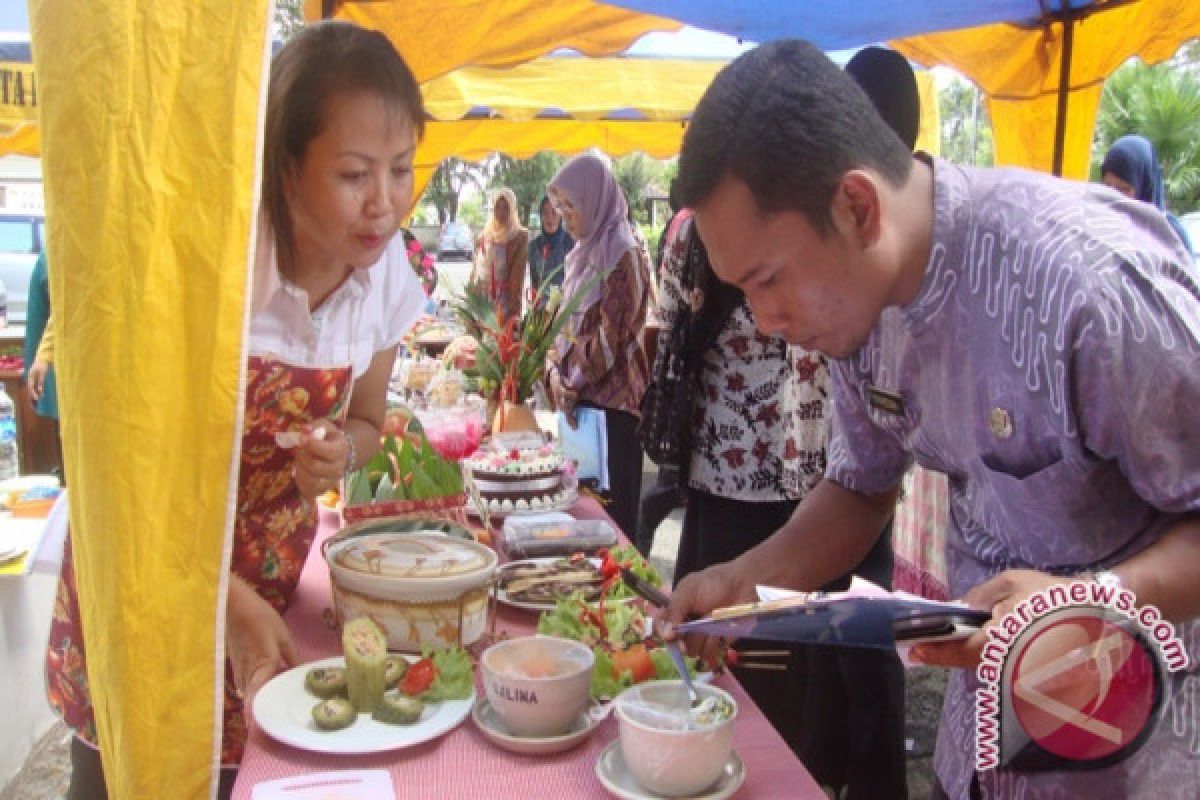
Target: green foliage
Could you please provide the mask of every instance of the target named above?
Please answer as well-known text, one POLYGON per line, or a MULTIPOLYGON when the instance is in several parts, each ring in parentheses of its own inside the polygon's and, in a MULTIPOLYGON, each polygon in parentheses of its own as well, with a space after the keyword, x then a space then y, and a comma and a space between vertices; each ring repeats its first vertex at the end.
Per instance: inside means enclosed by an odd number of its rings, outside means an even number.
MULTIPOLYGON (((482 192, 486 184, 489 170, 486 165, 467 162, 455 157, 451 157, 442 161, 429 183, 419 202, 430 204, 436 208, 439 224, 455 219, 460 219, 460 204, 463 194, 467 187, 472 185, 482 192)), ((482 222, 465 219, 473 229, 478 229, 482 222)))
POLYGON ((953 77, 948 84, 940 88, 937 94, 941 124, 941 157, 959 164, 989 166, 994 163, 993 134, 989 116, 980 90, 972 83, 963 78, 953 77))
POLYGON ((277 35, 285 41, 303 26, 305 22, 303 12, 304 0, 276 0, 274 7, 274 23, 277 35))
POLYGON ((666 168, 663 163, 648 157, 638 151, 617 160, 613 164, 613 174, 623 192, 637 222, 647 222, 648 216, 644 201, 644 189, 651 184, 661 184, 666 168))
POLYGON ((1167 63, 1151 66, 1138 62, 1130 62, 1115 71, 1105 83, 1097 117, 1092 154, 1091 176, 1097 180, 1104 155, 1115 140, 1128 133, 1139 133, 1152 141, 1158 153, 1165 179, 1168 207, 1181 214, 1200 207, 1200 80, 1194 70, 1167 63))
POLYGON ((505 320, 498 316, 483 285, 468 283, 461 294, 452 299, 451 306, 466 332, 478 342, 475 368, 466 372, 478 379, 486 394, 499 393, 499 398, 522 403, 532 395, 534 386, 543 378, 547 356, 556 338, 578 307, 586 293, 604 275, 598 274, 571 297, 564 298, 561 288, 552 286, 550 274, 537 289, 523 316, 505 320))
MULTIPOLYGON (((566 159, 562 156, 545 150, 528 159, 517 160, 505 155, 498 156, 497 164, 490 183, 493 188, 506 187, 514 191, 517 199, 519 217, 523 225, 529 226, 531 212, 537 209, 537 205, 545 193, 546 187, 566 159)), ((534 231, 532 235, 536 235, 539 231, 534 231)))

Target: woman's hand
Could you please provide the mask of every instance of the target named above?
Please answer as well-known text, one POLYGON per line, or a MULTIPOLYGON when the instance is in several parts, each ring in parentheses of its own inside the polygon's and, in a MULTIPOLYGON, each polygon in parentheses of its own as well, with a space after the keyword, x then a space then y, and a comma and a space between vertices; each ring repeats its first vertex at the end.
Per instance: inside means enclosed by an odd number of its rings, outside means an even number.
POLYGON ((986 629, 997 624, 1022 601, 1036 592, 1045 590, 1052 586, 1070 583, 1072 579, 1050 575, 1032 570, 1019 569, 1002 572, 967 592, 963 599, 971 608, 990 611, 992 616, 983 628, 965 640, 936 643, 927 643, 914 646, 910 655, 913 660, 925 665, 974 669, 978 666, 981 654, 987 638, 986 629))
POLYGON ((27 387, 29 395, 33 404, 38 403, 43 395, 45 388, 45 379, 50 366, 49 362, 39 359, 34 361, 28 372, 27 381, 27 387))
POLYGON ((302 497, 311 498, 337 487, 346 470, 350 451, 346 433, 330 420, 323 419, 314 423, 310 431, 304 435, 293 451, 293 478, 302 497))
POLYGON ((243 695, 245 706, 251 706, 254 695, 269 680, 277 674, 295 665, 298 660, 288 629, 274 608, 240 577, 231 575, 227 602, 226 637, 226 654, 232 666, 235 685, 243 695))

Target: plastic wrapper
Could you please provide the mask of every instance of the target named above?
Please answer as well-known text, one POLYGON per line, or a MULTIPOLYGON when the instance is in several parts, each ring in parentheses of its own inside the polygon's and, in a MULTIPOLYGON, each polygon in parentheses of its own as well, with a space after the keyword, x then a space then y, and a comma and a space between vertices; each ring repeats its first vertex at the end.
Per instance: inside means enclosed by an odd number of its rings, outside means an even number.
POLYGON ((509 517, 502 527, 503 544, 506 554, 511 558, 527 558, 568 555, 578 552, 590 553, 603 548, 614 546, 617 542, 616 532, 612 525, 602 520, 576 520, 565 513, 527 516, 509 517))

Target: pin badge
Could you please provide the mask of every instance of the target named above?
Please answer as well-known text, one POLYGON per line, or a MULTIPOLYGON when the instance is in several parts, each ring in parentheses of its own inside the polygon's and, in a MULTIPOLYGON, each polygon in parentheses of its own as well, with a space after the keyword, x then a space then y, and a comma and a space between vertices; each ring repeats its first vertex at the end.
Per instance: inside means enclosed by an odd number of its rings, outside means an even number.
POLYGON ((994 436, 1001 439, 1007 439, 1013 434, 1013 424, 1011 416, 1007 410, 997 407, 991 410, 989 417, 989 426, 994 436))
POLYGON ((870 406, 882 412, 894 415, 903 415, 905 410, 904 398, 899 394, 887 391, 874 386, 866 387, 867 398, 870 406))

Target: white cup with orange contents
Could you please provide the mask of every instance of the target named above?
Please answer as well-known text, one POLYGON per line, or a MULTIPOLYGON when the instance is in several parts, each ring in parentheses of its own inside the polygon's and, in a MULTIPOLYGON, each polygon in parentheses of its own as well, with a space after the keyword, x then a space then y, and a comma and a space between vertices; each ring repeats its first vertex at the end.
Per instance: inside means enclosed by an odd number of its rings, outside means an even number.
POLYGON ((588 705, 594 653, 583 643, 557 637, 537 635, 506 640, 490 647, 482 654, 481 663, 484 685, 489 704, 511 735, 523 737, 545 737, 561 735, 569 731, 588 705))

